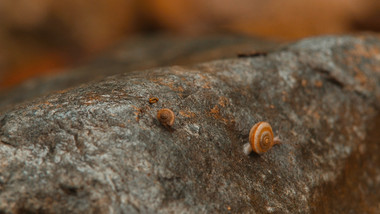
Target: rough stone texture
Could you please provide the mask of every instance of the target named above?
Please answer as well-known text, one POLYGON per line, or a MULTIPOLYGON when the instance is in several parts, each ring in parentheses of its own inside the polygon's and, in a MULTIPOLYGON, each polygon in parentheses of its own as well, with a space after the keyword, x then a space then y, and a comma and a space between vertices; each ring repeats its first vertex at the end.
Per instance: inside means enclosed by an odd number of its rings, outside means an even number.
POLYGON ((379 110, 380 92, 380 38, 375 36, 344 36, 307 39, 262 56, 219 60, 188 67, 175 66, 121 74, 37 98, 2 112, 0 118, 0 213, 42 212, 47 213, 206 213, 322 213, 377 213, 380 208, 380 150, 378 128, 380 124, 379 110), (243 155, 242 145, 247 142, 249 130, 254 123, 264 120, 270 122, 275 132, 284 142, 263 155, 243 155), (176 114, 176 120, 172 130, 165 129, 156 119, 156 112, 161 108, 171 108, 176 114), (160 98, 157 103, 149 104, 148 99, 153 96, 160 98))

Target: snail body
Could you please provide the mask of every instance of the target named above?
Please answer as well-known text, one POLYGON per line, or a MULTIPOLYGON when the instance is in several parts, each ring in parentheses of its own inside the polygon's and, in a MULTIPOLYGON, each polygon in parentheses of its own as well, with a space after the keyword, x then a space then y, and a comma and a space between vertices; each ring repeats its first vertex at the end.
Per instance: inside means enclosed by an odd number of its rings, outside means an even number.
POLYGON ((160 109, 157 113, 157 118, 161 124, 167 128, 169 128, 174 124, 175 116, 174 112, 172 110, 165 108, 164 109, 160 109))
POLYGON ((274 137, 273 133, 272 128, 268 122, 257 122, 251 129, 249 135, 249 143, 244 144, 244 152, 247 156, 248 155, 253 151, 258 154, 262 154, 266 152, 270 149, 271 149, 273 145, 280 143, 280 141, 278 137, 274 137))

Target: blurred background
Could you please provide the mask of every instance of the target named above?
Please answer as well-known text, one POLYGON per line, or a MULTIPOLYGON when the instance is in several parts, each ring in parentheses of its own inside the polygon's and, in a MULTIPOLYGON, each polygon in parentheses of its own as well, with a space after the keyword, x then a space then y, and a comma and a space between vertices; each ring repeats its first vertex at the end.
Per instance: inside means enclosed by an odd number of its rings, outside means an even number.
POLYGON ((252 36, 275 41, 291 41, 304 37, 325 34, 333 34, 354 33, 360 31, 380 31, 380 0, 267 0, 209 0, 205 1, 197 0, 70 0, 61 1, 53 0, 0 0, 0 91, 11 88, 31 78, 64 71, 65 68, 83 63, 110 47, 125 39, 149 35, 172 35, 180 37, 187 37, 207 35, 235 34, 252 36))

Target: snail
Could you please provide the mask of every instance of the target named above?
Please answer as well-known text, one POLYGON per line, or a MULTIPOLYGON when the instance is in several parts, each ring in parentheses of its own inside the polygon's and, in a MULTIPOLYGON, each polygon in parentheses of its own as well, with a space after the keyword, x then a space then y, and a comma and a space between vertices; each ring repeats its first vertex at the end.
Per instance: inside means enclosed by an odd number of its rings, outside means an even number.
POLYGON ((160 109, 157 113, 157 118, 161 124, 167 128, 169 128, 174 124, 175 116, 175 115, 172 110, 165 108, 164 109, 160 109))
POLYGON ((159 101, 160 100, 156 97, 153 97, 149 98, 149 103, 152 104, 153 104, 159 101))
POLYGON ((244 144, 244 146, 243 150, 246 155, 248 155, 253 151, 258 154, 262 154, 268 151, 273 145, 281 143, 280 139, 278 137, 274 137, 273 133, 272 128, 269 123, 265 122, 257 122, 251 129, 249 135, 249 143, 244 144))

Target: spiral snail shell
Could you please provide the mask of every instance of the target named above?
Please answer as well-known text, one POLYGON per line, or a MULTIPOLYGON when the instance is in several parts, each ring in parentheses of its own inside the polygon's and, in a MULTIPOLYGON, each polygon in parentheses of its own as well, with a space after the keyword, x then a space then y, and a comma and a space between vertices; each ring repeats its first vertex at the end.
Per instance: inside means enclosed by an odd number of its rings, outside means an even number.
POLYGON ((249 135, 249 143, 244 144, 244 152, 247 156, 248 155, 253 151, 258 154, 262 154, 268 151, 274 145, 280 143, 280 141, 278 137, 274 137, 273 133, 272 128, 268 122, 257 122, 251 129, 249 135))
POLYGON ((174 124, 175 116, 174 112, 172 110, 165 108, 164 109, 160 109, 157 113, 157 118, 161 124, 167 128, 169 128, 174 124))

